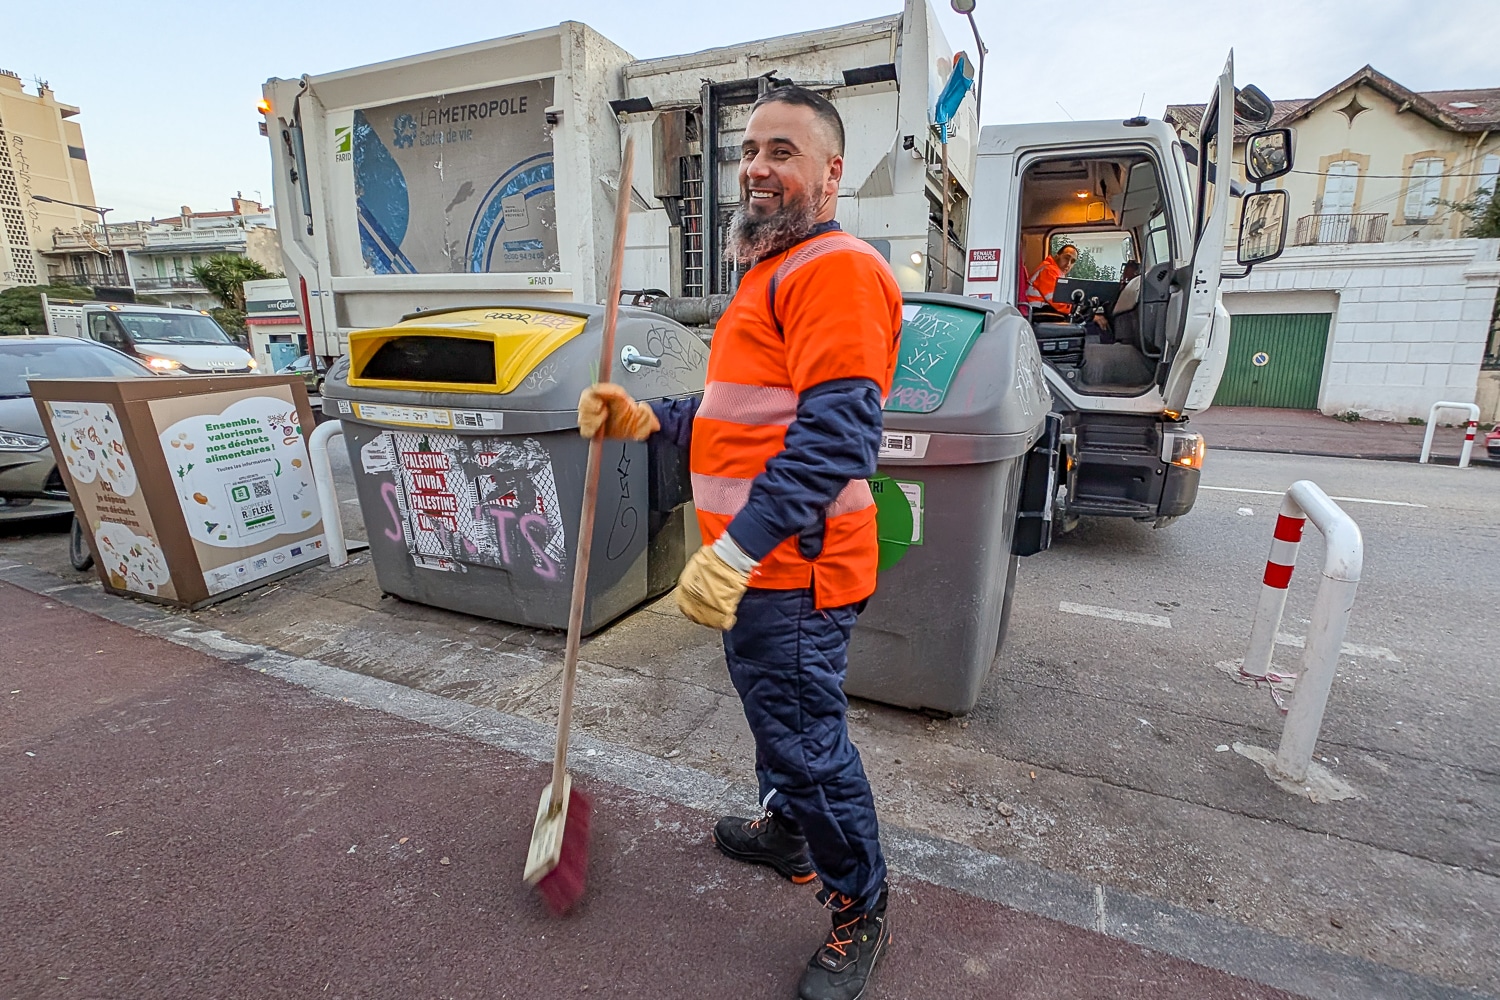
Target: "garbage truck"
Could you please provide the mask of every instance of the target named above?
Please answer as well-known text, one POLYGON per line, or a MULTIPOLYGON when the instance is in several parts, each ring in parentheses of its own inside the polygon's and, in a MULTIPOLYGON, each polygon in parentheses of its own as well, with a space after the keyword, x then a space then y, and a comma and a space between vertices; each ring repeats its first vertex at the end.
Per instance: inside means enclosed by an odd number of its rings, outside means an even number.
POLYGON ((417 312, 510 302, 538 307, 598 302, 606 295, 608 238, 616 198, 632 199, 624 274, 631 301, 699 328, 705 337, 736 286, 738 270, 725 239, 738 198, 738 139, 755 98, 788 81, 824 92, 845 117, 847 143, 838 217, 846 229, 879 249, 907 293, 955 292, 1000 303, 1037 341, 1053 409, 1028 491, 1047 498, 1017 551, 1033 550, 1083 515, 1126 516, 1163 526, 1192 508, 1206 444, 1187 419, 1210 404, 1226 361, 1229 323, 1218 293, 1231 212, 1242 216, 1239 272, 1280 252, 1286 225, 1285 195, 1259 187, 1291 168, 1291 133, 1267 129, 1273 106, 1256 88, 1235 88, 1231 53, 1191 141, 1151 118, 979 127, 972 92, 947 126, 948 156, 930 112, 955 59, 927 0, 907 0, 902 13, 849 25, 681 55, 639 60, 580 22, 337 72, 266 82, 261 105, 274 168, 275 202, 284 260, 315 353, 330 361, 346 354, 349 335, 417 312), (1084 264, 1058 282, 1047 304, 1028 304, 1029 275, 1062 244, 1072 244, 1084 264), (618 176, 624 135, 637 138, 635 176, 618 176), (1255 172, 1235 181, 1237 139, 1247 139, 1255 172))

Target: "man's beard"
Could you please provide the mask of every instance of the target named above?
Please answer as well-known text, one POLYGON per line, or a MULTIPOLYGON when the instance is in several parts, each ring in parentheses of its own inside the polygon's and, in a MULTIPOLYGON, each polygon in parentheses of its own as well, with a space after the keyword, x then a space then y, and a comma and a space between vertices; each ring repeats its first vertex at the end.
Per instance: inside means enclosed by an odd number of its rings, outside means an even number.
POLYGON ((817 208, 808 197, 784 205, 770 216, 752 217, 747 210, 750 203, 748 194, 731 216, 728 241, 730 251, 742 265, 750 265, 780 253, 805 239, 817 223, 817 208))

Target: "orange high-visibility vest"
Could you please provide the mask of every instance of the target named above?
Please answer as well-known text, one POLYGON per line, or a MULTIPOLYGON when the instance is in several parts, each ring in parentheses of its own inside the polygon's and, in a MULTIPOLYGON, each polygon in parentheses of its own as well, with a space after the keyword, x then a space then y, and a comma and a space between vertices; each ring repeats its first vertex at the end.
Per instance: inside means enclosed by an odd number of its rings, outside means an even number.
POLYGON ((1032 277, 1028 286, 1025 299, 1026 303, 1032 307, 1047 305, 1066 315, 1071 312, 1072 302, 1054 302, 1052 298, 1058 281, 1062 276, 1061 268, 1052 256, 1048 255, 1032 277))
MULTIPOLYGON (((786 429, 794 421, 800 392, 835 379, 862 378, 875 382, 884 398, 892 386, 902 308, 901 292, 885 260, 867 243, 839 230, 818 235, 756 265, 744 276, 732 302, 716 326, 709 359, 706 389, 693 424, 690 465, 694 501, 704 543, 714 542, 748 500, 752 482, 783 449, 786 429)), ((817 608, 846 605, 869 597, 875 589, 878 549, 873 497, 866 479, 852 480, 827 509, 822 552, 811 561, 800 555, 795 535, 778 544, 751 575, 750 586, 766 589, 813 588, 817 608)))

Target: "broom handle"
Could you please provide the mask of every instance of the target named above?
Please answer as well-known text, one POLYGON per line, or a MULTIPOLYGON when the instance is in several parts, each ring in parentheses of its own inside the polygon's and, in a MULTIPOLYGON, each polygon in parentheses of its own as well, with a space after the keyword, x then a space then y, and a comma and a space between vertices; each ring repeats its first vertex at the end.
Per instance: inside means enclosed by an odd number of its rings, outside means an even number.
MULTIPOLYGON (((604 440, 603 427, 590 439, 570 606, 556 749, 553 766, 549 811, 554 812, 561 807, 584 608, 587 591, 587 577, 591 554, 604 440)), ((632 183, 634 138, 626 137, 617 192, 612 254, 610 260, 609 289, 606 301, 598 382, 606 382, 610 379, 621 288, 627 223, 633 189, 632 183)))

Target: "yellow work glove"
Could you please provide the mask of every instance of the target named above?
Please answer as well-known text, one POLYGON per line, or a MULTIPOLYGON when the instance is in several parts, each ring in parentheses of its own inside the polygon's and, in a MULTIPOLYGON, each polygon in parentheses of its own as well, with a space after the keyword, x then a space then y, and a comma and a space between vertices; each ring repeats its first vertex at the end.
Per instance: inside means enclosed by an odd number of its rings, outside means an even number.
POLYGON ((643 441, 660 428, 660 423, 648 403, 635 401, 621 386, 611 383, 597 383, 584 390, 580 398, 578 409, 579 432, 583 438, 592 438, 602 426, 606 439, 643 441))
POLYGON ((676 594, 678 607, 687 618, 699 624, 726 632, 735 626, 737 607, 747 588, 751 569, 756 565, 726 534, 713 544, 701 547, 688 561, 679 579, 676 594), (726 559, 730 560, 746 568, 738 568, 726 559))

